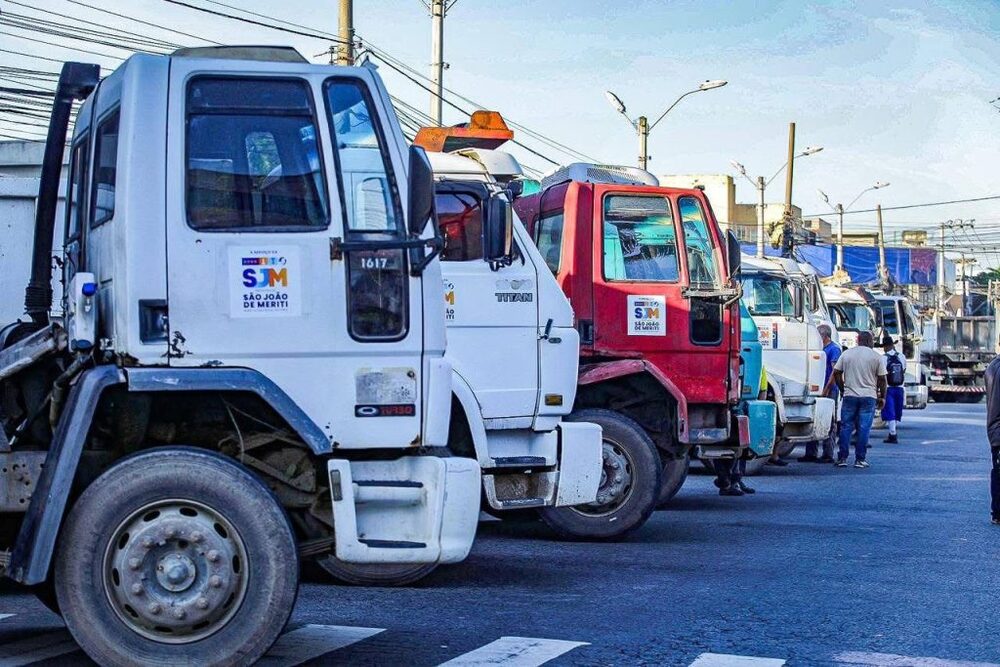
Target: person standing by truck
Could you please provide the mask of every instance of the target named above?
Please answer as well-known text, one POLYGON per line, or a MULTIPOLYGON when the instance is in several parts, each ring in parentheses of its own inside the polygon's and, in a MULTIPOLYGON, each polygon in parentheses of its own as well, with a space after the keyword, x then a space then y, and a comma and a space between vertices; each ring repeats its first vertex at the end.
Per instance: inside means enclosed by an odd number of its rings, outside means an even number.
POLYGON ((991 491, 991 519, 993 524, 1000 525, 1000 385, 997 381, 997 377, 1000 372, 1000 356, 996 356, 987 367, 985 373, 987 408, 987 433, 991 451, 992 470, 990 487, 991 491))
POLYGON ((834 367, 834 380, 842 394, 841 422, 839 432, 839 453, 836 466, 846 468, 851 436, 856 430, 857 438, 855 449, 855 468, 869 468, 866 456, 869 435, 874 416, 874 409, 883 407, 886 387, 886 371, 880 355, 874 351, 874 336, 868 331, 859 333, 858 345, 844 352, 834 367))
POLYGON ((901 420, 905 402, 905 392, 904 388, 906 364, 905 359, 895 350, 895 342, 887 331, 883 336, 882 345, 884 353, 883 360, 885 366, 887 387, 885 404, 881 411, 881 418, 886 422, 889 433, 884 442, 892 444, 898 443, 897 432, 897 424, 901 420))
MULTIPOLYGON (((840 358, 842 351, 840 345, 833 340, 831 327, 826 324, 821 324, 816 328, 822 338, 823 350, 826 360, 824 384, 824 396, 837 400, 839 393, 838 387, 832 382, 834 366, 840 358)), ((818 459, 819 441, 810 442, 806 446, 806 452, 804 456, 799 458, 798 462, 834 463, 833 453, 834 437, 835 430, 831 428, 830 435, 822 441, 823 457, 818 459)))

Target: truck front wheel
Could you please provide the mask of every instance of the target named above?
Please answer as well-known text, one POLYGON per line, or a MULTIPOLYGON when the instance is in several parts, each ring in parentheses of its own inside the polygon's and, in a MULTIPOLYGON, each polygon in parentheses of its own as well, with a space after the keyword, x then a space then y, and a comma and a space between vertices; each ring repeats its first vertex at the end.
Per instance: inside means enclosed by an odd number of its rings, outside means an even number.
POLYGON ((662 465, 656 445, 638 423, 624 415, 607 409, 587 409, 571 414, 567 421, 584 421, 599 424, 603 430, 603 467, 597 499, 593 503, 568 507, 547 507, 539 510, 543 520, 564 537, 583 539, 612 539, 620 537, 641 526, 655 509, 659 496, 662 474, 662 465))
POLYGON ((382 564, 374 563, 366 564, 346 563, 331 555, 317 559, 317 564, 328 574, 343 583, 362 586, 371 586, 392 587, 409 585, 425 577, 436 568, 436 563, 404 563, 398 564, 394 563, 382 564))
POLYGON ((68 516, 59 543, 54 572, 56 595, 68 629, 84 651, 100 665, 172 664, 249 665, 257 661, 276 640, 294 607, 298 581, 298 562, 295 538, 284 511, 272 493, 253 475, 230 459, 204 450, 177 447, 149 450, 118 462, 86 489, 68 516))
POLYGON ((680 490, 687 478, 690 466, 690 457, 688 453, 681 458, 669 458, 663 457, 663 470, 660 491, 658 498, 657 509, 665 508, 680 490))

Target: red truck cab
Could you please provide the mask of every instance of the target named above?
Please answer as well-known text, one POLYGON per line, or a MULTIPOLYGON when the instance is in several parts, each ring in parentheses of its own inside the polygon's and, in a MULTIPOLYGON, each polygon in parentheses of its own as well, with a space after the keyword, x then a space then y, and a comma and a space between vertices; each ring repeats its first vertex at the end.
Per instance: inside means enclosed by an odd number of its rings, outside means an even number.
MULTIPOLYGON (((638 169, 577 164, 565 167, 543 180, 541 191, 515 200, 515 208, 573 306, 581 338, 579 387, 574 411, 591 421, 603 416, 607 486, 594 505, 566 510, 580 514, 591 511, 590 519, 641 524, 640 515, 669 500, 685 480, 689 457, 721 458, 739 455, 742 431, 730 408, 739 400, 739 288, 730 273, 729 259, 738 248, 723 233, 702 190, 659 187, 652 175, 638 169), (630 472, 630 489, 616 488, 614 481, 622 469, 630 472), (634 442, 637 428, 647 442, 634 442)), ((566 532, 576 532, 579 518, 572 517, 566 532)))

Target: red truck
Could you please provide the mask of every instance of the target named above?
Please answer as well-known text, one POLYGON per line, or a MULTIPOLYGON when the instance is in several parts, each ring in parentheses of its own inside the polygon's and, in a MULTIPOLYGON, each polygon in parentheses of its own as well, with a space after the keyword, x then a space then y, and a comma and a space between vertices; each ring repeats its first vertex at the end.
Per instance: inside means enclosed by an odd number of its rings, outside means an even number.
POLYGON ((579 385, 572 418, 601 424, 604 434, 604 471, 597 501, 587 506, 542 509, 546 522, 565 535, 614 538, 640 526, 656 507, 668 501, 684 483, 691 455, 705 459, 737 457, 748 440, 746 418, 733 416, 732 407, 739 401, 740 332, 738 302, 740 290, 733 276, 738 272, 739 246, 734 237, 724 235, 702 190, 659 187, 655 177, 640 169, 579 164, 565 166, 542 180, 540 191, 516 198, 514 207, 573 306, 581 339, 579 385))

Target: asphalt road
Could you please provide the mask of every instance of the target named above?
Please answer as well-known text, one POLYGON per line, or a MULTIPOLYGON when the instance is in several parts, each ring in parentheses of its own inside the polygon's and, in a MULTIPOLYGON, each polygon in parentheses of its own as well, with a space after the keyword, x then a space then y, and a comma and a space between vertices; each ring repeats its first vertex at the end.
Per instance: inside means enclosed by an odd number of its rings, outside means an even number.
MULTIPOLYGON (((770 468, 753 482, 759 493, 743 498, 719 498, 708 475, 691 475, 671 509, 660 512, 624 543, 558 543, 541 523, 483 522, 473 554, 463 564, 441 568, 417 586, 401 589, 351 588, 310 583, 304 586, 287 635, 269 657, 270 665, 437 665, 453 659, 455 665, 548 665, 695 665, 699 667, 805 665, 858 665, 941 667, 999 663, 1000 527, 988 523, 988 464, 983 405, 932 405, 928 410, 906 412, 899 445, 882 445, 883 432, 874 432, 870 470, 797 463, 783 469, 770 468)), ((0 629, 0 664, 88 664, 55 617, 27 595, 0 594, 0 629)))

